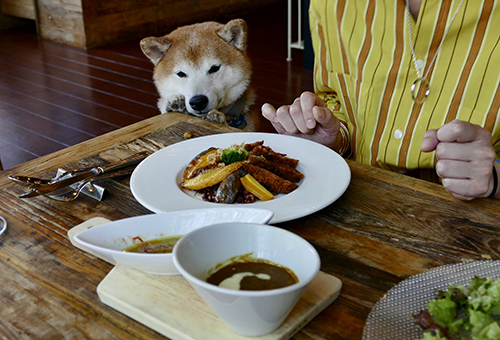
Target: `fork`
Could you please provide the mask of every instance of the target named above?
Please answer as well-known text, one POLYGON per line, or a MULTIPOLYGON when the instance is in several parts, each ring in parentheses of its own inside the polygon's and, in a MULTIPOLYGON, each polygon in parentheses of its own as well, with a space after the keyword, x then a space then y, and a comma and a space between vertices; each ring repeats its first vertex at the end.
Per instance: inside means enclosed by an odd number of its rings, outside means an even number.
POLYGON ((90 178, 84 181, 80 182, 74 187, 66 187, 43 195, 51 199, 58 201, 62 201, 67 202, 75 200, 86 186, 91 183, 98 180, 103 179, 121 176, 127 175, 132 173, 134 169, 128 169, 99 176, 90 178))
POLYGON ((61 179, 69 177, 72 177, 77 174, 81 172, 89 171, 96 166, 91 166, 84 168, 79 168, 67 171, 62 169, 57 175, 49 179, 40 178, 28 176, 9 176, 8 178, 13 181, 19 184, 27 187, 31 189, 38 189, 39 187, 47 185, 56 182, 61 179))

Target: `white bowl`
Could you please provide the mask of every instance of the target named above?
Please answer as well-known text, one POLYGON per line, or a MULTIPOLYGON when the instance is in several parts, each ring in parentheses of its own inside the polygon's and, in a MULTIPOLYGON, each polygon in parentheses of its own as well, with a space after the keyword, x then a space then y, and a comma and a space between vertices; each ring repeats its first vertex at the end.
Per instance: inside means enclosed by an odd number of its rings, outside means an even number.
POLYGON ((172 262, 172 253, 155 254, 145 253, 124 252, 122 251, 136 243, 133 239, 139 237, 144 241, 172 236, 184 235, 196 229, 209 225, 224 222, 249 222, 266 224, 274 214, 270 211, 261 209, 233 207, 229 208, 218 208, 189 210, 170 212, 133 217, 124 219, 93 227, 75 235, 74 241, 106 258, 113 260, 117 263, 121 263, 151 274, 164 275, 180 274, 172 262))
POLYGON ((234 332, 246 336, 260 336, 276 330, 284 321, 286 317, 299 299, 309 283, 316 277, 320 267, 320 258, 314 247, 301 237, 288 231, 273 226, 247 223, 225 223, 204 227, 191 232, 178 241, 173 250, 173 262, 183 276, 212 309, 219 318, 234 332), (299 279, 298 283, 285 287, 271 290, 247 291, 226 289, 206 282, 207 277, 213 272, 213 268, 222 263, 227 264, 228 259, 253 252, 252 257, 262 258, 286 267, 292 270, 299 279))

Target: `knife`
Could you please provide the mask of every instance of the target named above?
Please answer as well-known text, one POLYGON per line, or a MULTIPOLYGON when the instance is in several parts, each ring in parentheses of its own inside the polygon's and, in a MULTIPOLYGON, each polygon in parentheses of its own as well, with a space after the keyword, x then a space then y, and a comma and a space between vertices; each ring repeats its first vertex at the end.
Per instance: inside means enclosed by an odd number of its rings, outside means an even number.
POLYGON ((85 172, 69 178, 63 179, 47 185, 40 187, 22 195, 18 196, 18 198, 28 198, 37 196, 51 192, 70 185, 74 184, 83 180, 97 176, 130 166, 135 165, 139 163, 152 153, 145 151, 124 159, 116 163, 101 166, 97 166, 85 172))
POLYGON ((69 171, 64 170, 61 174, 58 169, 57 175, 53 178, 49 179, 33 177, 34 176, 13 175, 9 175, 8 178, 13 181, 21 185, 29 187, 31 189, 35 189, 39 187, 54 183, 62 179, 73 177, 78 174, 89 171, 96 166, 89 166, 91 167, 80 168, 69 171))

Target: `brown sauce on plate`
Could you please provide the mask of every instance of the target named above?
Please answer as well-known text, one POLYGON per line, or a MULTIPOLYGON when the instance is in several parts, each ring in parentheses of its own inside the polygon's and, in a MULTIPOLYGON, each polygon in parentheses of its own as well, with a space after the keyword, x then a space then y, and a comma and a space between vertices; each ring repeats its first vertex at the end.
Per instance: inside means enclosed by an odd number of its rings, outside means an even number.
POLYGON ((221 268, 208 277, 207 282, 216 285, 226 288, 238 290, 265 290, 281 288, 291 285, 299 281, 295 274, 288 268, 270 262, 262 261, 250 262, 233 262, 221 268))
POLYGON ((126 252, 151 253, 172 253, 173 248, 175 244, 182 236, 173 236, 169 237, 161 238, 145 241, 142 241, 127 248, 122 251, 126 252))

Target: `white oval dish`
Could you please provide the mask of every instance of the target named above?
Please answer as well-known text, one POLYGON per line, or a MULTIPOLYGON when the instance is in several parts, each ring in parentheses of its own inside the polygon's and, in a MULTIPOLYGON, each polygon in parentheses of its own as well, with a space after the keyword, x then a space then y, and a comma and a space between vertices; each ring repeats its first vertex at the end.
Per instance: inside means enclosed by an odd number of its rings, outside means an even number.
POLYGON ((162 275, 175 275, 180 274, 172 262, 172 253, 155 254, 124 252, 122 251, 136 243, 139 236, 143 241, 172 236, 184 235, 196 229, 213 224, 228 222, 243 222, 265 224, 272 218, 273 212, 263 209, 230 207, 232 208, 194 209, 133 217, 115 221, 88 229, 73 236, 75 242, 99 254, 104 257, 151 274, 162 275))

